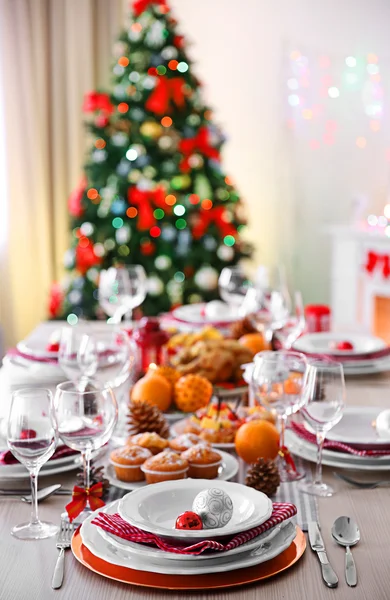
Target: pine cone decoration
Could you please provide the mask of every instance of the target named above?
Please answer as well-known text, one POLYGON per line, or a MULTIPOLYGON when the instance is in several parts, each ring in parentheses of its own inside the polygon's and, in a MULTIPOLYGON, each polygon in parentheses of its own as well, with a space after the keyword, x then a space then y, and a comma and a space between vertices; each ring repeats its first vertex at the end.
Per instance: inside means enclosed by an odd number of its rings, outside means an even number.
POLYGON ((154 432, 164 438, 169 438, 169 426, 161 411, 155 406, 143 401, 130 401, 128 408, 128 430, 129 436, 147 432, 154 432))
MULTIPOLYGON (((105 492, 109 489, 110 485, 109 480, 104 477, 104 467, 102 466, 97 467, 91 464, 90 473, 90 484, 91 486, 97 483, 101 482, 103 486, 103 492, 105 492)), ((84 488, 84 469, 77 474, 76 479, 76 484, 84 488)))
POLYGON ((280 476, 276 465, 274 461, 260 458, 249 468, 245 481, 246 485, 264 493, 269 496, 271 496, 276 493, 280 483, 280 476))
POLYGON ((241 320, 234 322, 231 327, 231 334, 234 339, 238 339, 244 335, 251 333, 255 333, 256 331, 249 318, 250 317, 246 317, 241 320))

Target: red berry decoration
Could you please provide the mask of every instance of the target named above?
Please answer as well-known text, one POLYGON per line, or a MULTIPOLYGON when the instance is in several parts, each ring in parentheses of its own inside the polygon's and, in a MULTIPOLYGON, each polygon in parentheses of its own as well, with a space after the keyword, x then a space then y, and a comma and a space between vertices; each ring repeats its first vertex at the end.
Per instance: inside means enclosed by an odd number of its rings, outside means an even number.
POLYGON ((47 345, 47 351, 52 352, 58 352, 59 350, 60 345, 59 342, 54 342, 56 343, 51 343, 47 345))
POLYGON ((197 513, 191 511, 187 511, 178 516, 176 520, 175 528, 183 530, 199 530, 203 529, 203 524, 201 518, 197 513))
POLYGON ((35 430, 29 429, 26 429, 22 430, 20 435, 20 439, 23 440, 33 439, 37 437, 37 434, 35 430))
POLYGON ((352 343, 348 341, 341 341, 336 344, 336 349, 341 351, 352 350, 354 349, 354 347, 352 343))

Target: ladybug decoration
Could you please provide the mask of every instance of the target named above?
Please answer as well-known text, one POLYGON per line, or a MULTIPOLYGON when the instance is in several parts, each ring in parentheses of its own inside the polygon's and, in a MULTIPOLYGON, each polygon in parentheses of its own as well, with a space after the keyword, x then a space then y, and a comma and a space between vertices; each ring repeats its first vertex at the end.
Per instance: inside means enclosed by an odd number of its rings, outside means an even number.
POLYGON ((188 530, 199 530, 203 529, 203 525, 201 517, 197 513, 190 511, 186 511, 177 517, 175 525, 175 529, 188 530))

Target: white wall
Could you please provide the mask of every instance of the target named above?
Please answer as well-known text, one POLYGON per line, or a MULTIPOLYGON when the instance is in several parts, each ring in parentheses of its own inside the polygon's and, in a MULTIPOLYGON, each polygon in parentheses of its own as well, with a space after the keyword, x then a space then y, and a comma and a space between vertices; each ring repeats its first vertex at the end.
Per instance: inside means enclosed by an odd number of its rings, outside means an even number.
POLYGON ((242 0, 170 0, 185 37, 193 41, 190 51, 191 56, 197 63, 197 72, 203 81, 206 98, 215 109, 215 116, 229 138, 224 151, 224 160, 229 173, 234 179, 247 203, 250 220, 250 238, 256 242, 258 262, 271 263, 279 259, 286 262, 295 285, 303 289, 305 301, 329 300, 328 241, 321 231, 324 224, 346 221, 351 213, 351 200, 354 195, 363 193, 371 197, 372 209, 380 210, 388 192, 388 172, 385 164, 379 169, 368 168, 370 148, 363 153, 346 153, 336 146, 312 158, 302 154, 297 158, 298 147, 293 144, 284 124, 286 96, 283 69, 287 48, 294 43, 302 49, 314 49, 331 55, 346 56, 352 54, 374 52, 385 59, 390 57, 389 38, 390 4, 387 0, 242 0))

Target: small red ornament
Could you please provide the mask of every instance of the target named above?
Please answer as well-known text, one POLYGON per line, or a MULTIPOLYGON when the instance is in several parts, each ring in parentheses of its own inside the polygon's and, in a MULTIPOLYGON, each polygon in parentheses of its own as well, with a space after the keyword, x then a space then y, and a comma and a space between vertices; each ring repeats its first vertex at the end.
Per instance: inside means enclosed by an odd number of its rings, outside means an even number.
POLYGON ((141 253, 146 256, 149 256, 154 254, 155 250, 155 244, 154 244, 151 242, 145 242, 140 244, 141 253))
POLYGON ((57 342, 53 343, 49 343, 46 348, 48 352, 58 352, 59 350, 60 344, 57 342))
POLYGON ((106 115, 101 114, 96 117, 95 122, 96 127, 103 128, 107 126, 109 122, 109 120, 106 115))
POLYGON ((355 349, 352 343, 348 341, 341 341, 336 344, 336 349, 342 351, 346 351, 355 349))
POLYGON ((199 530, 203 529, 203 524, 201 518, 197 513, 191 511, 187 511, 178 516, 176 520, 175 527, 176 529, 189 530, 199 530))
POLYGON ((25 429, 21 431, 20 438, 22 440, 26 440, 33 439, 37 437, 37 434, 35 430, 29 429, 25 429))

